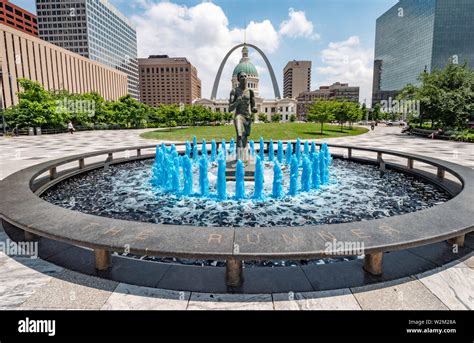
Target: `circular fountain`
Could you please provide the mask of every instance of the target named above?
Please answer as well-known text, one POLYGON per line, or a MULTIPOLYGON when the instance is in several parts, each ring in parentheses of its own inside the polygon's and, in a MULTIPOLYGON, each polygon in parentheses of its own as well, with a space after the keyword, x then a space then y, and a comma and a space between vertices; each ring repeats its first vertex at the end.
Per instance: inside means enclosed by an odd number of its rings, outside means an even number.
POLYGON ((296 141, 284 142, 263 141, 251 142, 244 160, 236 160, 235 142, 215 141, 198 143, 196 139, 192 142, 110 150, 67 157, 28 168, 10 176, 0 183, 0 191, 11 196, 0 199, 0 213, 7 232, 24 231, 28 239, 42 238, 46 256, 54 262, 80 271, 89 270, 90 258, 94 258, 97 275, 121 281, 142 284, 139 280, 131 281, 123 277, 124 263, 134 263, 133 273, 157 266, 163 278, 157 285, 164 288, 217 291, 221 289, 215 275, 220 275, 233 290, 243 285, 257 291, 305 290, 297 270, 301 268, 310 280, 309 270, 323 263, 327 269, 339 265, 363 266, 368 275, 381 275, 383 254, 446 240, 461 246, 473 226, 470 214, 474 187, 473 171, 469 168, 427 157, 384 150, 296 141), (55 249, 58 241, 72 246, 71 259, 55 249), (183 284, 184 279, 175 275, 195 278, 195 283, 183 284), (406 160, 403 164, 391 162, 390 157, 406 160), (282 268, 259 268, 266 265, 277 265, 282 268), (347 262, 331 264, 335 260, 347 262), (104 154, 106 160, 97 160, 104 154))

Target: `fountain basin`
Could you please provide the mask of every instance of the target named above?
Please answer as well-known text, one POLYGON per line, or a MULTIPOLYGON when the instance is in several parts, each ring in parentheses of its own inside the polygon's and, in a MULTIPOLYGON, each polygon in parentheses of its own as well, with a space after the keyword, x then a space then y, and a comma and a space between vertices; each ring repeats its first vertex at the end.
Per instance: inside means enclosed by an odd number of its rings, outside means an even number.
MULTIPOLYGON (((364 242, 365 268, 369 273, 376 274, 381 272, 381 254, 451 239, 461 245, 465 235, 473 230, 474 223, 471 216, 474 193, 474 182, 473 171, 469 168, 427 157, 390 151, 357 147, 329 145, 346 151, 346 159, 407 173, 432 182, 451 194, 452 199, 440 205, 427 209, 402 215, 359 222, 288 227, 261 228, 257 227, 200 227, 181 225, 163 225, 108 218, 68 210, 42 200, 39 196, 57 183, 76 175, 110 165, 151 158, 154 154, 143 154, 147 149, 154 150, 154 146, 117 149, 73 156, 43 163, 12 174, 0 183, 0 192, 9 196, 0 198, 0 214, 6 226, 15 227, 31 234, 77 246, 94 249, 97 269, 109 268, 107 255, 111 252, 128 252, 139 255, 179 257, 186 258, 221 259, 231 261, 230 275, 239 275, 239 266, 233 261, 284 259, 308 259, 331 256, 324 244, 329 241, 352 242, 356 240, 364 242), (407 165, 393 164, 383 160, 383 156, 396 156, 406 159, 407 165), (436 167, 434 173, 428 173, 415 167, 420 162, 436 167), (363 151, 373 154, 376 158, 356 158, 351 155, 356 151, 363 151), (133 156, 121 158, 113 157, 126 150, 137 152, 133 156), (98 156, 105 156, 104 160, 86 164, 85 159, 92 159, 98 156), (78 164, 61 172, 57 168, 71 162, 78 164), (454 176, 457 182, 444 178, 446 172, 454 176)), ((340 256, 348 252, 341 250, 332 255, 340 256)), ((334 158, 343 158, 342 154, 334 158)))

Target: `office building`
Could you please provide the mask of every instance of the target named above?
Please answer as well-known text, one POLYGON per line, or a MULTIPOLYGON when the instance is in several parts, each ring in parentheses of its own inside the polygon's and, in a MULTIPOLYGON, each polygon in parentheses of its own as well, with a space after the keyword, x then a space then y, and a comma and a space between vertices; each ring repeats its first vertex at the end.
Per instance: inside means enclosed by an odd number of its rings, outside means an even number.
POLYGON ((186 58, 182 57, 174 58, 167 55, 153 55, 148 58, 142 58, 138 59, 139 68, 140 92, 142 102, 151 106, 158 106, 161 104, 190 104, 196 99, 201 98, 201 81, 198 77, 197 70, 186 58))
POLYGON ((0 0, 0 23, 14 28, 23 32, 36 36, 38 36, 37 16, 33 14, 7 0, 0 0))
POLYGON ((356 86, 349 86, 348 83, 343 83, 337 82, 329 86, 322 86, 317 90, 312 91, 308 92, 303 92, 298 96, 297 101, 297 113, 299 119, 305 119, 309 107, 314 101, 321 100, 326 100, 347 101, 356 103, 359 102, 359 98, 360 88, 356 86))
POLYGON ((127 74, 76 54, 16 29, 0 24, 0 93, 5 107, 9 107, 18 103, 17 91, 21 91, 17 79, 24 78, 39 82, 46 90, 66 90, 72 93, 78 93, 97 92, 107 100, 116 100, 120 97, 127 94, 127 74))
POLYGON ((300 93, 310 91, 311 87, 311 61, 298 61, 294 60, 287 63, 284 69, 283 74, 284 86, 283 93, 283 98, 297 98, 300 93))
POLYGON ((449 61, 461 64, 466 61, 472 68, 474 61, 474 0, 401 0, 376 20, 376 32, 373 93, 372 105, 395 96, 407 84, 419 84, 417 79, 422 71, 430 72, 435 68, 444 68, 449 61))
POLYGON ((36 3, 40 38, 73 52, 126 73, 128 77, 128 91, 134 98, 139 99, 137 52, 137 40, 136 31, 128 19, 106 0, 37 0, 36 3))

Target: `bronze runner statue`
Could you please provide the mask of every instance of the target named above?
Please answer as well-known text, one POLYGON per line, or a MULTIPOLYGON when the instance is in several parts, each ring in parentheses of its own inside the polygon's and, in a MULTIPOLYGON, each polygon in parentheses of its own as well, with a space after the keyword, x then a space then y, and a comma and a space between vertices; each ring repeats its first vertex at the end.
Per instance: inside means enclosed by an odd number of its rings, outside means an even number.
POLYGON ((231 91, 229 105, 229 111, 235 111, 234 120, 234 125, 236 130, 237 140, 236 138, 237 152, 237 159, 244 160, 248 138, 251 132, 251 121, 252 123, 251 113, 255 113, 258 111, 255 107, 255 98, 253 90, 247 88, 247 76, 245 72, 238 72, 237 79, 240 85, 231 91))

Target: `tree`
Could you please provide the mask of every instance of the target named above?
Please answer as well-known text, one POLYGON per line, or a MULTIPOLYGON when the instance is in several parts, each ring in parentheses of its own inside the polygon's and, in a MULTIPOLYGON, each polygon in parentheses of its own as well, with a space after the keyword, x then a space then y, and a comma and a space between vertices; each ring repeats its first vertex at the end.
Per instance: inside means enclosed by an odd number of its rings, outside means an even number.
POLYGON ((267 114, 263 113, 259 113, 261 114, 258 114, 258 120, 261 122, 267 123, 268 122, 268 118, 267 114))
POLYGON ((334 119, 334 101, 327 101, 316 101, 311 104, 309 108, 307 117, 309 121, 318 122, 321 124, 320 133, 323 134, 323 127, 324 123, 328 122, 334 119))
POLYGON ((295 122, 296 120, 297 119, 295 114, 291 114, 289 118, 290 123, 291 122, 295 122))
POLYGON ((62 124, 68 119, 64 113, 56 111, 56 102, 49 92, 44 89, 39 83, 25 79, 18 79, 22 91, 18 93, 18 104, 14 108, 9 111, 8 120, 11 121, 11 125, 17 125, 20 127, 43 126, 48 123, 50 123, 55 126, 58 126, 62 124), (13 119, 13 113, 15 117, 13 119))
POLYGON ((349 115, 350 110, 346 102, 341 102, 331 101, 332 110, 334 117, 334 118, 340 125, 340 129, 342 133, 343 130, 343 126, 346 121, 348 121, 349 115))
POLYGON ((399 100, 411 100, 420 101, 421 114, 421 118, 430 120, 433 128, 436 123, 446 127, 450 127, 465 128, 470 115, 474 112, 474 70, 468 67, 467 63, 460 65, 449 62, 444 69, 435 69, 430 73, 422 72, 417 80, 421 81, 419 86, 407 85, 401 92, 397 98, 399 100))
POLYGON ((130 95, 122 96, 118 101, 113 103, 112 108, 115 113, 119 123, 124 126, 128 128, 136 128, 145 127, 147 120, 148 106, 139 102, 130 95))
POLYGON ((371 114, 371 120, 374 121, 378 121, 383 119, 384 117, 384 115, 382 111, 381 110, 381 106, 380 104, 376 104, 372 109, 371 114))
POLYGON ((274 123, 276 123, 280 122, 281 118, 281 114, 277 113, 275 113, 271 115, 271 121, 274 123))

